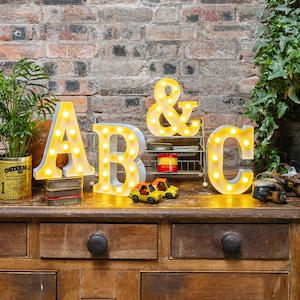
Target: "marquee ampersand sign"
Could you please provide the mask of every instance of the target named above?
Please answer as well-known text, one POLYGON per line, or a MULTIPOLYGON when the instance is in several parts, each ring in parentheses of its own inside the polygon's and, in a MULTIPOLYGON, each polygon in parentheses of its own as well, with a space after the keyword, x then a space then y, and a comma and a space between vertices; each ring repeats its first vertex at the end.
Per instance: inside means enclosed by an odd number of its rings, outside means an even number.
POLYGON ((180 92, 180 87, 177 81, 169 78, 162 78, 156 85, 154 91, 154 96, 156 103, 151 106, 148 112, 146 120, 148 127, 152 134, 159 136, 172 136, 176 134, 183 136, 193 136, 198 133, 200 126, 200 120, 189 121, 193 109, 198 106, 196 101, 183 102, 178 102, 178 107, 181 111, 180 115, 174 107, 179 98, 180 92), (167 126, 163 126, 160 121, 160 117, 163 114, 168 123, 167 126))

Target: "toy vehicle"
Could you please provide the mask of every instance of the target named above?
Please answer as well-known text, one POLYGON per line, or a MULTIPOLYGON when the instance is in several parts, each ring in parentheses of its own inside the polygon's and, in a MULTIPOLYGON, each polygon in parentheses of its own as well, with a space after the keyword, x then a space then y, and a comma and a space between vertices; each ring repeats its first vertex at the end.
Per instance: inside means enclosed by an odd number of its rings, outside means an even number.
POLYGON ((151 183, 147 182, 139 182, 141 183, 137 184, 135 188, 131 190, 129 197, 131 197, 134 203, 135 202, 140 202, 138 201, 146 202, 150 204, 153 204, 157 202, 162 198, 163 198, 163 194, 161 192, 154 188, 154 187, 151 183))
POLYGON ((178 188, 170 184, 170 182, 165 178, 156 178, 152 183, 152 184, 155 188, 163 193, 163 197, 165 197, 168 199, 170 199, 178 197, 178 188))

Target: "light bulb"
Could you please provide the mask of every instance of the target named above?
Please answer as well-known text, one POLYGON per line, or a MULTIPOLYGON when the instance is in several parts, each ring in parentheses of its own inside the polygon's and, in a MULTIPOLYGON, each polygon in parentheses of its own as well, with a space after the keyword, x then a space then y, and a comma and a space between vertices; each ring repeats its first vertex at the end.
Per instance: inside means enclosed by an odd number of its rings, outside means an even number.
POLYGON ((63 150, 67 151, 69 149, 69 145, 67 144, 63 144, 63 147, 62 145, 63 150))
POLYGON ((235 128, 231 128, 230 131, 231 134, 235 135, 236 133, 236 129, 235 128))
POLYGON ((248 183, 249 179, 247 177, 243 177, 242 180, 244 183, 248 183))
POLYGON ((52 170, 50 169, 46 169, 45 173, 47 174, 45 175, 51 175, 52 174, 52 170))
POLYGON ((60 130, 56 130, 55 132, 55 136, 59 137, 60 135, 61 137, 61 131, 60 130))
POLYGON ((232 191, 232 186, 231 185, 227 185, 226 189, 228 190, 226 191, 232 191))
POLYGON ((215 172, 213 176, 214 176, 215 180, 216 179, 220 178, 220 174, 217 172, 215 172))
POLYGON ((77 154, 81 151, 80 150, 78 147, 75 147, 73 150, 74 153, 77 154))
POLYGON ((244 140, 243 143, 244 146, 247 147, 251 144, 250 143, 249 140, 244 140))
POLYGON ((56 152, 55 149, 50 149, 49 151, 49 155, 54 156, 56 152))
POLYGON ((215 140, 216 143, 220 143, 221 142, 221 138, 220 137, 216 137, 215 140))
POLYGON ((217 155, 213 155, 212 158, 213 161, 218 161, 218 156, 217 155))
POLYGON ((74 136, 76 132, 75 129, 70 129, 69 133, 70 133, 71 136, 74 136))
POLYGON ((129 187, 132 188, 135 186, 135 182, 130 181, 129 183, 129 187))

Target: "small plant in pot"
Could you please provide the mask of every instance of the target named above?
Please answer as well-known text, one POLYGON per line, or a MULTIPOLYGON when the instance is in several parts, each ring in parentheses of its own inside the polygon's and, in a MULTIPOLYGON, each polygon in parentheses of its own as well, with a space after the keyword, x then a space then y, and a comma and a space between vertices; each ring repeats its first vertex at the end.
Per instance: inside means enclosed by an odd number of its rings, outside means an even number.
POLYGON ((282 160, 282 150, 278 146, 278 130, 282 124, 295 120, 295 108, 299 105, 300 101, 299 97, 300 93, 300 0, 266 0, 266 3, 259 16, 262 19, 263 25, 258 32, 258 38, 254 47, 255 57, 255 65, 260 68, 260 77, 258 82, 252 92, 251 100, 245 104, 246 110, 245 115, 256 124, 255 128, 256 138, 254 168, 256 173, 262 172, 267 170, 271 171, 276 169, 282 160))
POLYGON ((39 122, 42 122, 54 113, 57 100, 48 90, 47 82, 49 79, 45 69, 27 58, 23 58, 16 62, 9 74, 4 70, 0 70, 0 142, 4 152, 0 159, 0 201, 27 200, 31 198, 32 168, 31 163, 31 155, 27 152, 29 148, 34 142, 37 136, 39 129, 39 122))

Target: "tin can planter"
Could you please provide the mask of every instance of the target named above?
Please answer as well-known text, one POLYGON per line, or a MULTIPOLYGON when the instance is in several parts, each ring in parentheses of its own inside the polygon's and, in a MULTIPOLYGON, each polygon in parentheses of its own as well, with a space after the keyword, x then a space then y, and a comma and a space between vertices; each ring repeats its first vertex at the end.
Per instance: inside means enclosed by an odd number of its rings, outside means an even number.
POLYGON ((24 157, 14 158, 0 157, 0 201, 3 202, 10 203, 26 201, 30 200, 32 197, 32 157, 33 156, 29 155, 24 157))

